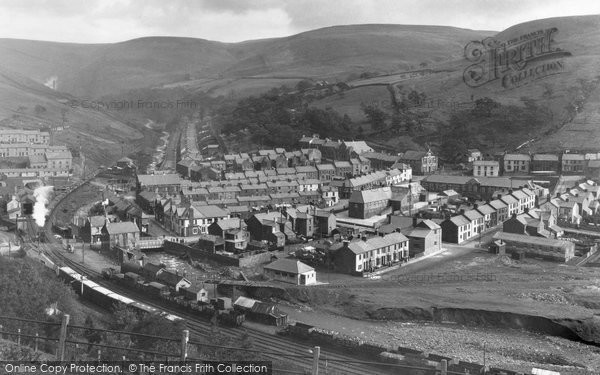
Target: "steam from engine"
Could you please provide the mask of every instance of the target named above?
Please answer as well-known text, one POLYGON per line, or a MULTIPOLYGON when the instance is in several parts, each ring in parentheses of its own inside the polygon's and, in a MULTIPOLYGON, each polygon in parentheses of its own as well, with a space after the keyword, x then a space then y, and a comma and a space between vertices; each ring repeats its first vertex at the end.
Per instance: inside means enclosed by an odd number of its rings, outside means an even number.
POLYGON ((53 191, 53 186, 40 186, 34 190, 33 196, 37 199, 33 208, 33 216, 38 226, 43 227, 45 223, 46 217, 48 210, 46 207, 51 198, 51 194, 53 191))

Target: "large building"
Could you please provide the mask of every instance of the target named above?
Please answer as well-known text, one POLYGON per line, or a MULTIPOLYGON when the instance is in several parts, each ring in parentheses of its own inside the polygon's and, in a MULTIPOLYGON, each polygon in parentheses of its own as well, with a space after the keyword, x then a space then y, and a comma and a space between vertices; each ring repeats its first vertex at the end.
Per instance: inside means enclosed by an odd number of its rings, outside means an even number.
POLYGON ((498 161, 484 160, 474 160, 473 163, 473 177, 495 177, 499 176, 500 170, 499 163, 498 161))
POLYGON ((404 163, 409 164, 412 169, 412 173, 416 175, 424 175, 431 174, 437 171, 438 167, 438 158, 429 150, 427 151, 408 151, 403 154, 398 161, 404 163))
POLYGON ((562 154, 562 161, 561 165, 563 174, 581 174, 581 175, 585 174, 588 160, 585 159, 585 155, 581 154, 562 154))
POLYGON ((425 178, 419 182, 426 190, 434 192, 442 192, 446 190, 453 190, 464 196, 485 200, 495 198, 493 194, 500 190, 518 189, 524 187, 533 187, 531 181, 515 180, 508 177, 475 177, 461 176, 439 175, 432 175, 425 178))
POLYGON ((72 165, 72 156, 70 151, 49 151, 51 152, 46 152, 45 156, 47 160, 47 168, 49 169, 70 170, 72 165))
POLYGON ((0 143, 17 143, 40 144, 48 144, 49 140, 49 132, 42 132, 38 130, 9 129, 0 129, 0 143))
POLYGON ((410 257, 414 257, 420 255, 428 255, 441 250, 442 242, 442 230, 440 226, 431 220, 423 220, 412 227, 404 231, 403 232, 409 240, 409 249, 410 257))
POLYGON ((383 211, 389 206, 389 202, 392 197, 392 192, 390 187, 384 187, 383 188, 377 189, 358 191, 354 191, 351 196, 349 202, 349 216, 353 218, 365 219, 375 215, 379 215, 383 211))
POLYGON ((500 241, 505 244, 507 253, 520 253, 525 255, 543 259, 562 262, 566 262, 574 257, 575 245, 573 242, 566 241, 526 235, 501 232, 497 232, 493 238, 496 242, 500 241))
POLYGON ((559 172, 561 167, 558 156, 553 154, 534 154, 532 158, 531 167, 531 171, 534 173, 538 173, 555 174, 559 172))
POLYGON ((531 156, 527 154, 505 154, 503 160, 504 174, 527 174, 530 170, 531 156))

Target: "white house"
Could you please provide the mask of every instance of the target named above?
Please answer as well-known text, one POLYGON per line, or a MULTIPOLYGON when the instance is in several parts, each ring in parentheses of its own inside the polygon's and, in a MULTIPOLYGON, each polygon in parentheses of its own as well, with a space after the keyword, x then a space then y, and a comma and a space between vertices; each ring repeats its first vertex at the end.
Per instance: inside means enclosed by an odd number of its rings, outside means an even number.
POLYGON ((275 280, 291 283, 298 285, 311 285, 316 283, 316 273, 313 267, 311 267, 297 260, 289 259, 279 259, 263 267, 265 275, 275 280))

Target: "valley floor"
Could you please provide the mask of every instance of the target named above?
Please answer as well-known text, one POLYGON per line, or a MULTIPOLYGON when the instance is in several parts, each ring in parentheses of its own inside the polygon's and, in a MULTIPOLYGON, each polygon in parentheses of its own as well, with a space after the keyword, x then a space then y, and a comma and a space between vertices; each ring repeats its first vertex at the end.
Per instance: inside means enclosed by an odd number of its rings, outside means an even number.
MULTIPOLYGON (((453 258, 451 248, 446 254, 447 259, 413 273, 412 282, 401 282, 366 280, 362 283, 349 283, 343 288, 333 284, 327 288, 322 287, 297 292, 307 304, 284 306, 291 319, 388 345, 403 346, 483 364, 484 342, 486 349, 486 365, 531 373, 532 367, 551 369, 562 374, 583 374, 600 373, 600 348, 548 334, 532 333, 531 322, 520 321, 512 313, 545 317, 556 322, 577 323, 570 327, 580 333, 587 331, 589 337, 600 343, 598 334, 600 306, 600 270, 596 268, 579 268, 529 259, 517 262, 505 257, 499 257, 477 250, 453 258), (448 322, 432 324, 430 312, 432 307, 452 309, 454 321, 462 321, 464 325, 448 322), (493 275, 493 281, 451 281, 450 275, 493 275), (445 275, 442 282, 435 280, 416 281, 416 275, 433 275, 445 275), (502 313, 502 320, 490 316, 489 311, 502 313), (522 329, 509 329, 507 324, 520 325, 522 329)), ((399 276, 406 270, 393 271, 399 276)))

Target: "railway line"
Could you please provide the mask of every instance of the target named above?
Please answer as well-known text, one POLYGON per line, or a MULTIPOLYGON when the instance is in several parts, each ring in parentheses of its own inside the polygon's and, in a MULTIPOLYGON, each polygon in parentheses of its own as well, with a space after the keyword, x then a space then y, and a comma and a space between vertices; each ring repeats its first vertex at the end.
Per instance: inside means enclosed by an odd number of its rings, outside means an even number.
MULTIPOLYGON (((70 267, 79 273, 86 276, 105 288, 110 289, 120 294, 156 308, 181 317, 186 320, 187 327, 190 331, 190 339, 193 341, 210 343, 211 337, 211 324, 205 320, 193 314, 159 304, 141 293, 104 280, 98 272, 89 269, 65 257, 60 251, 45 244, 40 244, 41 250, 58 264, 70 267)), ((244 330, 253 341, 256 349, 281 354, 264 354, 264 356, 274 359, 285 359, 306 368, 311 368, 313 359, 310 352, 312 348, 283 337, 276 336, 254 329, 245 327, 244 330), (298 357, 289 358, 284 355, 294 355, 298 357)), ((347 363, 356 360, 356 358, 321 348, 320 368, 327 368, 328 374, 347 374, 351 375, 368 374, 396 374, 399 372, 389 371, 393 367, 382 365, 377 367, 369 365, 347 363)), ((239 340, 243 331, 238 328, 225 327, 219 326, 219 332, 228 337, 239 340)))
MULTIPOLYGON (((181 316, 186 319, 192 342, 206 340, 210 343, 211 324, 192 314, 158 304, 147 296, 132 290, 108 282, 97 272, 69 259, 55 246, 44 243, 39 243, 39 251, 44 253, 56 263, 71 267, 77 272, 88 277, 102 286, 121 294, 172 314, 181 316)), ((255 329, 244 327, 245 331, 253 341, 256 349, 288 355, 295 355, 299 357, 281 357, 277 355, 264 355, 275 359, 284 358, 305 368, 311 368, 313 359, 310 350, 313 348, 284 337, 276 336, 255 329)), ((321 370, 327 368, 327 374, 338 374, 359 375, 398 374, 397 368, 383 365, 377 366, 361 364, 353 364, 348 362, 357 361, 354 357, 321 348, 320 363, 321 370)), ((55 211, 60 208, 62 203, 93 179, 95 174, 93 174, 61 197, 56 204, 51 205, 51 211, 43 229, 46 238, 51 244, 55 242, 51 228, 51 224, 55 211)), ((239 328, 219 327, 219 331, 230 338, 239 339, 242 332, 239 328)), ((34 228, 38 228, 33 221, 32 223, 34 228)))
MULTIPOLYGON (((99 272, 94 271, 76 262, 69 259, 55 246, 44 243, 39 243, 39 250, 51 258, 55 263, 70 267, 74 270, 103 286, 125 296, 186 319, 192 341, 205 341, 210 343, 211 324, 199 317, 192 314, 158 304, 147 296, 132 290, 110 283, 102 278, 99 272)), ((284 358, 305 368, 312 368, 312 361, 311 347, 296 342, 287 338, 276 336, 254 329, 246 327, 244 329, 253 342, 256 349, 288 355, 295 355, 300 357, 283 357, 271 354, 264 356, 276 359, 284 358)), ((397 374, 393 367, 383 365, 377 366, 347 363, 356 360, 356 358, 321 348, 320 369, 327 368, 327 374, 369 375, 386 374, 397 374)), ((230 338, 239 339, 243 331, 238 328, 219 327, 220 332, 230 338)), ((61 203, 83 186, 84 182, 61 198, 53 207, 50 217, 54 214, 54 210, 61 206, 61 203)), ((43 229, 47 240, 51 243, 55 242, 51 229, 50 220, 47 221, 43 229)))

